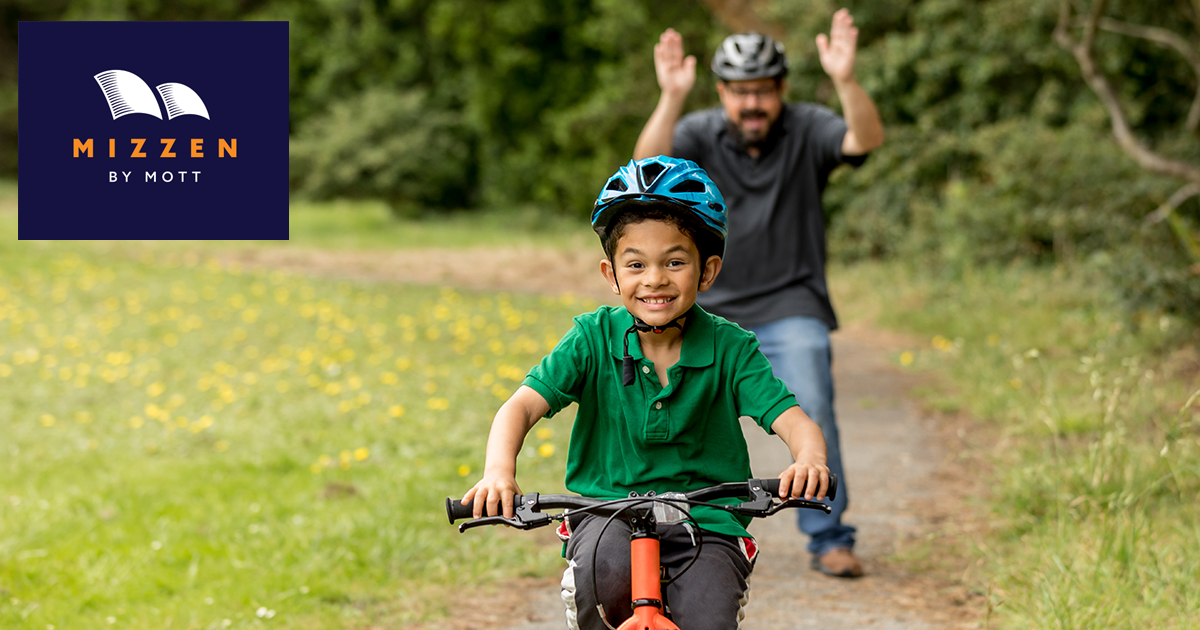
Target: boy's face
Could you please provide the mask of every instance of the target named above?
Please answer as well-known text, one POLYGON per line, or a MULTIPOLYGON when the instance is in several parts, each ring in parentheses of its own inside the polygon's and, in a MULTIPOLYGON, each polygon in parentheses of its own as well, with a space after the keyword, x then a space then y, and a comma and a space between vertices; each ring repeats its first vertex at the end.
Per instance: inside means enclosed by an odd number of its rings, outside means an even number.
POLYGON ((621 296, 624 306, 634 315, 652 326, 666 325, 689 310, 694 303, 697 293, 708 289, 719 272, 722 258, 713 255, 702 266, 699 252, 694 242, 674 225, 662 221, 648 220, 626 226, 623 235, 619 238, 612 262, 606 259, 601 261, 601 270, 614 292, 621 296))

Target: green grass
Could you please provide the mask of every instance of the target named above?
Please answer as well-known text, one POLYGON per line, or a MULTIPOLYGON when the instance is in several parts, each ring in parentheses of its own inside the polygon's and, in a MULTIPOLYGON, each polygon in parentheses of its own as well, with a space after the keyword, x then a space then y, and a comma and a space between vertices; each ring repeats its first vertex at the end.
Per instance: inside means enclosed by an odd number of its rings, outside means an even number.
MULTIPOLYGON (((445 520, 441 499, 462 494, 479 475, 487 429, 497 406, 585 306, 568 298, 473 293, 243 272, 195 254, 145 252, 136 261, 74 246, 6 241, 0 255, 0 451, 0 628, 143 628, 356 627, 438 614, 451 598, 424 596, 457 585, 545 572, 561 562, 541 537, 483 530, 460 536, 445 520)), ((551 432, 531 436, 521 460, 522 483, 528 490, 560 491, 569 418, 544 422, 551 432), (538 453, 543 443, 558 446, 550 457, 538 453)))
POLYGON ((931 278, 895 266, 862 266, 837 272, 832 285, 844 290, 843 311, 873 311, 884 326, 914 333, 929 341, 895 355, 898 364, 940 374, 950 386, 924 392, 927 402, 936 409, 967 412, 989 424, 999 443, 987 456, 991 465, 989 531, 976 541, 986 568, 979 589, 993 593, 994 625, 1012 628, 1194 628, 1200 625, 1200 462, 1200 401, 1195 400, 1199 338, 1183 320, 1159 314, 1123 312, 1105 292, 1104 285, 1077 274, 1019 267, 978 271, 955 278, 931 278))
MULTIPOLYGON (((525 249, 529 248, 572 249, 597 246, 596 237, 587 224, 588 209, 582 209, 574 216, 556 215, 530 208, 522 210, 483 210, 436 214, 421 218, 403 218, 393 215, 383 202, 342 200, 327 202, 294 201, 289 210, 289 241, 193 241, 186 244, 188 249, 203 251, 279 247, 361 251, 375 251, 420 248, 462 249, 467 248, 498 248, 525 249)), ((17 184, 10 180, 0 180, 0 242, 16 241, 17 236, 17 184)), ((165 252, 179 250, 179 241, 159 242, 138 242, 137 248, 165 252)))

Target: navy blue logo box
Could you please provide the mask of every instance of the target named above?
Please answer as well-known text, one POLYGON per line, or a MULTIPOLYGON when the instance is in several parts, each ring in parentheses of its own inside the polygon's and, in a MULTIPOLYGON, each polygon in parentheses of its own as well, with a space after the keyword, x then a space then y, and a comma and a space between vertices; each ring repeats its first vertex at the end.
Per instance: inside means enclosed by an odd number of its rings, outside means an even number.
POLYGON ((18 28, 19 64, 18 239, 288 239, 288 22, 21 22, 18 28))

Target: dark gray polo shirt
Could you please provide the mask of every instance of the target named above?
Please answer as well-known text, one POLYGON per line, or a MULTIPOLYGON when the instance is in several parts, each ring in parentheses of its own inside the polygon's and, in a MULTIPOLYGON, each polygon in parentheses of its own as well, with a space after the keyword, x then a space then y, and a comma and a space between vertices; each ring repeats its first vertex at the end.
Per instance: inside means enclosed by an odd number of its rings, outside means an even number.
POLYGON ((837 322, 828 293, 825 274, 826 252, 825 220, 821 197, 831 171, 841 163, 861 164, 867 156, 842 156, 841 146, 848 127, 842 118, 826 107, 808 103, 787 103, 756 159, 749 156, 729 130, 725 111, 720 107, 691 113, 679 120, 674 130, 673 157, 692 160, 705 169, 720 189, 728 206, 728 237, 722 271, 711 289, 698 295, 698 302, 708 311, 744 325, 758 325, 797 315, 817 317, 836 330, 837 322))

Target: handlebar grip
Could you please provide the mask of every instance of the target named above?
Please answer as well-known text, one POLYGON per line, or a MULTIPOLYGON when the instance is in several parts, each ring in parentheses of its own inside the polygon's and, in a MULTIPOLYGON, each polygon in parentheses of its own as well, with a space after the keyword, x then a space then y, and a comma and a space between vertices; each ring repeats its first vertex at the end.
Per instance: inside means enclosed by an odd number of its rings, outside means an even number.
POLYGON ((446 498, 446 510, 449 521, 452 525, 456 520, 463 519, 467 519, 473 516, 473 505, 464 505, 458 500, 446 498))
MULTIPOLYGON (((450 498, 446 498, 446 510, 449 521, 452 525, 456 520, 465 519, 473 518, 473 504, 462 505, 461 500, 457 500, 450 498)), ((524 500, 524 495, 514 495, 514 509, 520 506, 524 500)))
MULTIPOLYGON (((780 485, 780 479, 776 478, 763 479, 763 489, 770 494, 778 497, 780 485)), ((830 476, 829 486, 826 498, 831 501, 836 498, 839 483, 837 475, 831 473, 830 476)))

